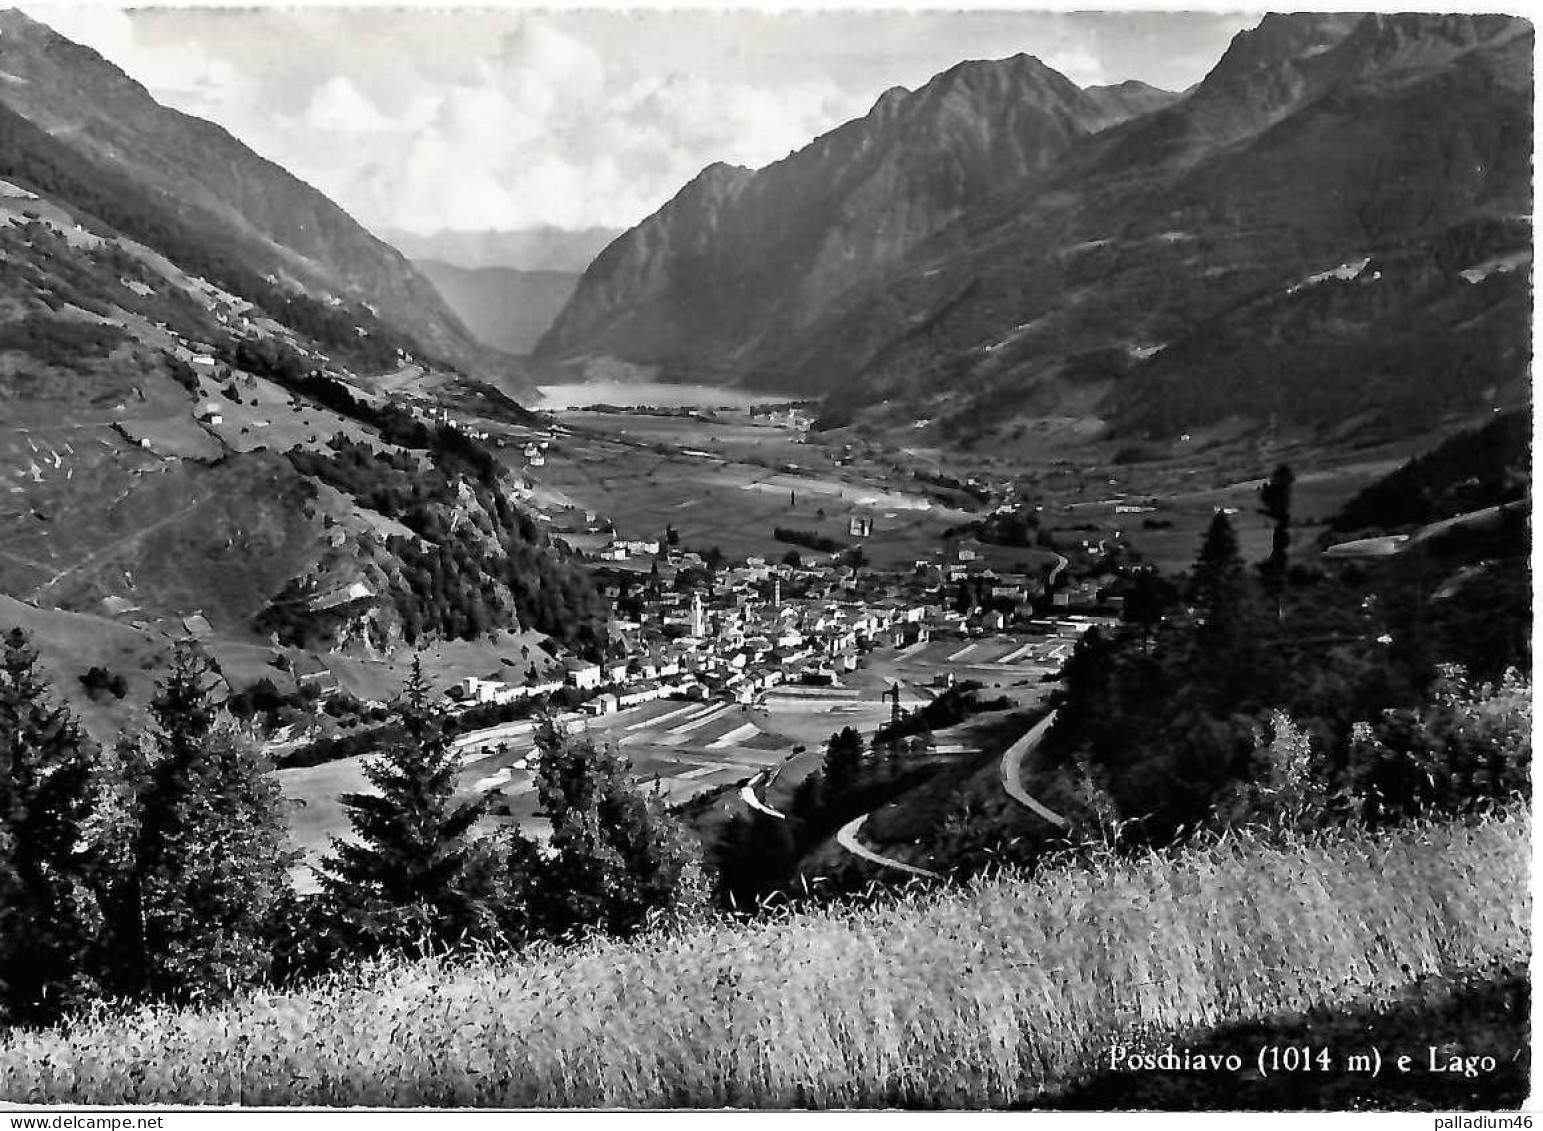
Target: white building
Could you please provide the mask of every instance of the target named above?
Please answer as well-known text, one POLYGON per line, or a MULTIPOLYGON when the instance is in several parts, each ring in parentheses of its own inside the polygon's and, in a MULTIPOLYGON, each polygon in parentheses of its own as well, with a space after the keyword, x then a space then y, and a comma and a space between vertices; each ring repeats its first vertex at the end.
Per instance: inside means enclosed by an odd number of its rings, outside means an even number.
POLYGON ((578 689, 587 690, 598 688, 601 681, 601 670, 600 665, 586 661, 569 659, 564 665, 567 682, 578 689))

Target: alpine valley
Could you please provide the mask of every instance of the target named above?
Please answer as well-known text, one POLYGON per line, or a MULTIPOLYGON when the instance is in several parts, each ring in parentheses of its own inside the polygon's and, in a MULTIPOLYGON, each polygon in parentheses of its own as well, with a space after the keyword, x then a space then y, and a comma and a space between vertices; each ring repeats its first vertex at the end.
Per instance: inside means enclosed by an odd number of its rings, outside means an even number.
POLYGON ((1180 92, 1133 80, 1083 87, 1030 54, 963 61, 972 14, 356 10, 125 9, 99 55, 20 11, 0 11, 0 1104, 287 1107, 1490 1110, 1522 1106, 1530 1088, 1531 398, 1534 28, 1519 16, 1310 13, 1222 19, 1191 13, 989 13, 1016 45, 1057 52, 1061 30, 1088 36, 1105 75, 1156 44, 1211 37, 1180 92), (233 133, 309 169, 361 215, 426 230, 368 229, 233 133), (709 158, 787 151, 781 124, 801 147, 755 170, 709 158), (166 87, 164 36, 191 48, 166 87), (550 224, 630 219, 669 198, 629 230, 550 224), (218 112, 234 133, 157 100, 218 112), (885 84, 948 65, 914 90, 885 84))
POLYGON ((928 420, 945 439, 1005 433, 1028 418, 1087 417, 1122 435, 1170 439, 1230 419, 1386 434, 1420 430, 1454 412, 1526 399, 1530 325, 1532 27, 1506 16, 1274 15, 1239 37, 1196 88, 1176 96, 1134 84, 1082 90, 1031 56, 958 65, 916 91, 889 91, 869 112, 761 171, 713 166, 598 257, 536 352, 577 364, 611 356, 677 380, 826 394, 826 415, 842 420, 857 409, 884 423, 928 420))

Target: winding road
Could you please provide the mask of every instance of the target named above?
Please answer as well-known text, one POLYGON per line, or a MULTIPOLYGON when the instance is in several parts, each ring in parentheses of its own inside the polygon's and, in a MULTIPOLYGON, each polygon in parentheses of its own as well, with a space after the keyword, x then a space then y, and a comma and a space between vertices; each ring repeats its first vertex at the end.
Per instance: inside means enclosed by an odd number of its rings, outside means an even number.
MULTIPOLYGON (((1036 747, 1054 723, 1056 712, 1051 711, 1004 751, 999 763, 999 780, 1005 792, 1016 802, 1060 829, 1069 828, 1070 821, 1050 809, 1027 792, 1021 782, 1022 762, 1027 753, 1036 747)), ((921 877, 937 879, 941 874, 875 852, 861 843, 857 834, 870 816, 871 812, 857 817, 840 828, 835 836, 836 843, 845 850, 865 861, 921 877)), ((755 796, 754 789, 757 779, 752 779, 741 791, 742 797, 755 809, 780 817, 780 813, 767 809, 755 796)))
POLYGON ((751 809, 765 815, 778 819, 786 820, 785 814, 765 804, 756 793, 756 788, 762 779, 763 773, 757 773, 740 788, 740 797, 751 809))
POLYGON ((869 849, 857 839, 857 834, 861 827, 872 814, 868 813, 854 819, 841 827, 835 835, 836 842, 845 850, 866 861, 921 877, 935 879, 941 878, 939 873, 884 856, 869 849))
POLYGON ((1004 791, 1015 801, 1043 819, 1063 829, 1069 827, 1069 821, 1051 810, 1036 799, 1023 788, 1021 774, 1023 759, 1042 739, 1054 722, 1057 711, 1052 711, 1004 751, 999 766, 999 775, 1004 791))

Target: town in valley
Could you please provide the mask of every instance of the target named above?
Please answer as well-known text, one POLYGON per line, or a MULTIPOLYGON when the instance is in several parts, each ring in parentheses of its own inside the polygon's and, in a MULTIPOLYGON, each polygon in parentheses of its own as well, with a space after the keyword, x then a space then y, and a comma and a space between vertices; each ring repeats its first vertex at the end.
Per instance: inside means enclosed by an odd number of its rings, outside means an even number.
POLYGON ((1295 13, 449 8, 44 8, 0 11, 0 1102, 15 1108, 945 1110, 1502 1110, 1530 1103, 1534 26, 1520 14, 1295 13))

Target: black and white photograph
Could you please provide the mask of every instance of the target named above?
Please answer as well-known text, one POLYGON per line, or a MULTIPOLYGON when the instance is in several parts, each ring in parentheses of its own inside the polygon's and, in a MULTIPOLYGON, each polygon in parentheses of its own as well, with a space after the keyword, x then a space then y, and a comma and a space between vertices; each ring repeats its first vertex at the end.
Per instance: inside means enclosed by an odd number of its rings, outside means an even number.
POLYGON ((275 1109, 321 1123, 377 1112, 1041 1112, 1137 1123, 1153 1112, 1416 1112, 1427 1129, 1531 1126, 1531 508, 1535 28, 1524 13, 816 4, 794 6, 41 3, 0 11, 0 1119, 7 1128, 170 1128, 275 1109))

